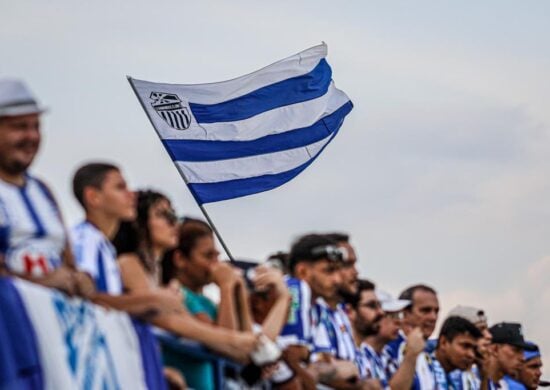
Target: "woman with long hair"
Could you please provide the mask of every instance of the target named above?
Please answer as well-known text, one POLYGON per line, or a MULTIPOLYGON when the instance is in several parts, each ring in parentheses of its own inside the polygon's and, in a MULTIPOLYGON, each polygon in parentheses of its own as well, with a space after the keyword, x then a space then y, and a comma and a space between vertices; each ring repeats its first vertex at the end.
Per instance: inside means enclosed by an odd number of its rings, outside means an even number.
MULTIPOLYGON (((137 293, 159 288, 161 277, 159 264, 164 253, 178 244, 177 220, 169 199, 163 194, 149 190, 137 192, 137 218, 135 222, 123 224, 114 241, 115 246, 119 254, 119 260, 124 288, 130 293, 137 293)), ((159 327, 181 336, 197 341, 216 351, 239 361, 247 361, 249 355, 257 345, 257 337, 250 332, 239 332, 216 327, 202 322, 193 317, 182 304, 181 310, 176 313, 156 315, 151 322, 159 327)))

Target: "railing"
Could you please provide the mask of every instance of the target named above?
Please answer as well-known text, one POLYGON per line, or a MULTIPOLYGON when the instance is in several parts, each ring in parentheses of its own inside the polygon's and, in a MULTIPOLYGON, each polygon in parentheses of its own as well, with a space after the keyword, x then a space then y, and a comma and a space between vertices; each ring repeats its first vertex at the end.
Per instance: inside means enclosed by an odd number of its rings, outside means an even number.
POLYGON ((177 337, 163 330, 156 328, 153 331, 162 348, 167 348, 183 357, 192 358, 207 363, 211 363, 213 365, 215 389, 223 389, 225 386, 225 374, 226 368, 233 368, 237 373, 241 371, 241 366, 233 361, 216 354, 208 349, 198 342, 177 337))

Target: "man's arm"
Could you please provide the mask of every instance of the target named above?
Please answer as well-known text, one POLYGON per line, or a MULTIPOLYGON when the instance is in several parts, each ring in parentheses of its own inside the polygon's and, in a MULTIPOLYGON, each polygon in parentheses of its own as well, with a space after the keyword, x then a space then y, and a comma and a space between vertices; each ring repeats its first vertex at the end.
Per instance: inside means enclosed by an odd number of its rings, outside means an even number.
POLYGON ((231 265, 226 262, 218 262, 212 269, 212 281, 220 288, 220 300, 217 311, 216 325, 228 329, 239 330, 239 325, 236 303, 237 294, 236 287, 238 282, 236 272, 231 265))
POLYGON ((124 311, 135 316, 144 316, 152 313, 156 314, 161 313, 180 312, 182 309, 181 296, 175 293, 171 290, 164 289, 154 290, 154 291, 120 295, 111 295, 103 293, 97 293, 90 300, 97 304, 110 307, 117 310, 124 311))
POLYGON ((262 324, 262 333, 275 342, 277 337, 278 337, 288 318, 288 311, 291 300, 291 296, 280 271, 274 269, 257 267, 257 276, 255 280, 255 287, 260 290, 264 290, 272 288, 277 296, 276 300, 270 310, 262 324))
POLYGON ((416 369, 416 362, 419 355, 425 348, 425 341, 419 328, 415 328, 409 334, 407 338, 403 360, 395 373, 389 381, 390 388, 394 390, 409 390, 412 386, 416 369))

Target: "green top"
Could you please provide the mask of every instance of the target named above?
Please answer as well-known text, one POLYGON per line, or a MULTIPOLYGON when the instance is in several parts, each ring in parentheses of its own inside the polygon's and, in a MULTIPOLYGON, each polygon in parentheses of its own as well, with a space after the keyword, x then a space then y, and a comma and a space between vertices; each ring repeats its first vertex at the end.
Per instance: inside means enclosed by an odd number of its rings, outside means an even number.
MULTIPOLYGON (((202 390, 213 390, 215 386, 214 383, 214 373, 212 364, 203 360, 197 359, 177 353, 167 348, 163 348, 163 359, 165 365, 177 368, 181 371, 184 376, 189 387, 202 390)), ((214 322, 217 317, 217 307, 213 302, 202 294, 198 294, 183 286, 181 288, 183 296, 183 304, 189 311, 193 315, 200 313, 204 313, 210 317, 214 322)))
POLYGON ((184 304, 191 314, 205 313, 211 320, 215 322, 217 317, 217 307, 210 299, 205 296, 201 294, 196 293, 183 286, 181 290, 184 297, 184 304))

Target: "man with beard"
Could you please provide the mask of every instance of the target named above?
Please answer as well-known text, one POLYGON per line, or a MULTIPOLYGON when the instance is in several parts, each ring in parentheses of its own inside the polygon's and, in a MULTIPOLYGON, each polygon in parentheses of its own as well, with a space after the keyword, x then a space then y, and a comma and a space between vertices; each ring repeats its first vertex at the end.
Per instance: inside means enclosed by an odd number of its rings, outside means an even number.
MULTIPOLYGON (((387 344, 398 338, 404 308, 410 304, 410 301, 405 300, 395 299, 388 293, 383 291, 377 290, 376 295, 380 301, 384 315, 380 322, 378 332, 365 337, 365 351, 375 369, 376 377, 382 378, 390 385, 392 389, 407 389, 407 387, 400 387, 399 381, 392 385, 391 379, 398 370, 398 363, 392 357, 387 344)), ((424 341, 420 336, 408 339, 409 345, 405 348, 409 351, 422 351, 424 347, 424 341)), ((400 368, 405 373, 398 373, 397 378, 403 375, 409 375, 411 381, 414 374, 414 369, 407 370, 406 364, 400 368)), ((414 367, 414 360, 411 366, 414 367)))
MULTIPOLYGON (((431 363, 433 367, 434 377, 437 389, 447 389, 462 390, 463 386, 456 386, 449 377, 450 373, 456 370, 464 371, 469 369, 473 364, 475 360, 477 341, 482 335, 478 328, 471 322, 461 317, 455 316, 451 316, 446 319, 441 328, 436 349, 434 353, 430 355, 431 363)), ((480 389, 479 384, 474 387, 468 387, 468 389, 480 389)))
POLYGON ((518 323, 509 323, 503 322, 492 326, 489 330, 492 336, 492 343, 489 348, 489 358, 487 370, 488 378, 488 389, 508 389, 508 385, 503 376, 507 375, 514 378, 518 377, 523 363, 523 355, 524 351, 535 351, 537 347, 524 341, 521 325, 518 323))
POLYGON ((355 362, 359 369, 360 377, 363 381, 369 381, 374 385, 384 388, 388 386, 387 378, 379 368, 373 356, 373 350, 365 341, 367 337, 377 334, 380 328, 380 323, 384 315, 380 302, 375 293, 375 286, 371 281, 359 279, 357 285, 357 293, 346 295, 346 308, 352 327, 353 335, 356 351, 355 362))
POLYGON ((399 362, 400 366, 405 364, 406 368, 399 375, 392 378, 392 387, 395 386, 417 389, 433 389, 435 385, 434 379, 433 368, 430 362, 429 353, 433 351, 428 349, 417 354, 415 365, 415 373, 411 381, 409 373, 410 373, 413 354, 406 351, 407 339, 413 337, 416 339, 420 333, 426 343, 433 331, 434 331, 439 310, 439 304, 435 290, 428 286, 420 284, 409 287, 400 294, 399 299, 409 300, 411 303, 404 311, 402 330, 396 340, 389 343, 389 350, 392 358, 399 362))
POLYGON ((348 295, 357 293, 357 271, 355 267, 356 259, 355 251, 349 243, 349 236, 341 233, 331 233, 326 237, 336 242, 338 247, 341 251, 342 260, 338 264, 339 267, 337 271, 340 275, 339 282, 336 289, 332 295, 328 294, 317 299, 315 306, 319 320, 319 327, 323 329, 317 332, 317 336, 321 338, 316 344, 320 346, 327 337, 331 347, 327 352, 337 359, 351 361, 355 361, 355 345, 353 337, 351 325, 344 307, 341 303, 345 298, 348 295))
POLYGON ((297 356, 302 356, 302 363, 307 365, 307 370, 313 382, 319 382, 333 386, 336 383, 347 382, 357 377, 357 371, 353 363, 332 359, 330 353, 330 343, 324 327, 319 327, 319 308, 314 306, 318 298, 333 300, 337 293, 337 289, 341 282, 341 276, 339 271, 342 258, 342 251, 337 247, 336 243, 325 235, 317 234, 310 234, 301 237, 293 243, 289 256, 289 267, 292 276, 286 279, 287 286, 292 296, 288 320, 278 339, 278 344, 284 349, 301 350, 305 353, 293 353, 297 356), (310 362, 306 357, 309 352, 313 352, 314 359, 310 362))
POLYGON ((338 247, 342 249, 343 257, 340 272, 341 276, 340 295, 347 294, 353 294, 357 292, 358 275, 358 271, 356 266, 357 262, 357 257, 354 248, 350 243, 350 236, 344 233, 332 233, 327 235, 327 237, 333 240, 337 243, 338 247))
POLYGON ((0 83, 0 272, 18 276, 49 287, 57 288, 70 294, 77 292, 87 295, 93 293, 93 285, 84 274, 75 272, 64 226, 59 209, 51 192, 43 182, 31 175, 27 171, 38 151, 41 139, 40 128, 40 116, 44 111, 22 81, 4 78, 0 83))

